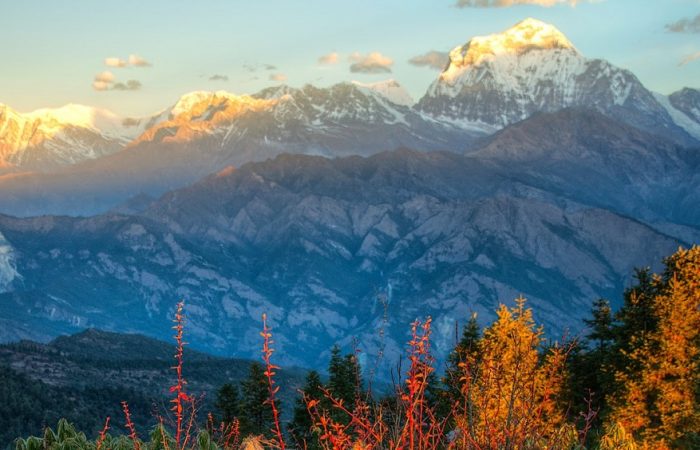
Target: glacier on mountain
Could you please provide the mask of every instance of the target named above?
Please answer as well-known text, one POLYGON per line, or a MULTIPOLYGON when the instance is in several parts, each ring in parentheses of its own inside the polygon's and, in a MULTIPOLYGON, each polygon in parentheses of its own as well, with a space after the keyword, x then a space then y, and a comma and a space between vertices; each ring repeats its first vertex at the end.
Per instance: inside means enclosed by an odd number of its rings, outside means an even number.
POLYGON ((0 293, 7 292, 10 288, 11 283, 16 279, 20 277, 15 265, 15 250, 0 231, 0 293))

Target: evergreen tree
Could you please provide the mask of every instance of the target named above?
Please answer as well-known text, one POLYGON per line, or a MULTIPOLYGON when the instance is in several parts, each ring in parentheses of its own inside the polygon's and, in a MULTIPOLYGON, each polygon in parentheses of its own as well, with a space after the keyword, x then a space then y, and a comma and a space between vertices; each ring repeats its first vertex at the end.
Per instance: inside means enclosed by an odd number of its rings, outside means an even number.
POLYGON ((267 381, 264 374, 264 367, 255 361, 250 367, 248 376, 242 383, 242 396, 240 412, 240 426, 242 435, 262 435, 270 437, 273 424, 273 415, 268 400, 269 394, 267 381))
MULTIPOLYGON (((336 344, 331 351, 331 359, 329 363, 329 378, 328 389, 332 396, 337 400, 342 401, 344 407, 350 411, 354 410, 356 399, 361 395, 362 389, 361 368, 355 354, 350 354, 342 355, 339 347, 336 344)), ((322 406, 330 411, 332 418, 336 421, 344 424, 348 423, 349 419, 348 415, 335 408, 331 408, 327 401, 322 401, 322 406)))
POLYGON ((610 346, 614 338, 612 311, 609 302, 605 299, 601 298, 593 302, 592 319, 584 321, 591 330, 587 337, 588 341, 596 343, 596 349, 602 352, 610 346))
POLYGON ((615 331, 612 312, 609 302, 605 299, 594 300, 591 314, 592 318, 584 320, 590 330, 586 338, 586 343, 575 342, 568 355, 567 362, 571 375, 568 396, 574 416, 580 417, 591 412, 596 412, 595 425, 600 424, 600 420, 608 413, 607 395, 614 388, 613 347, 615 343, 615 331))
POLYGON ((324 397, 322 389, 323 386, 319 375, 317 371, 312 371, 307 374, 304 387, 302 390, 303 394, 298 397, 295 403, 293 414, 293 418, 288 427, 290 435, 299 448, 316 449, 321 448, 318 440, 318 436, 312 431, 313 423, 311 418, 307 409, 305 398, 308 400, 316 400, 321 401, 324 397))
POLYGON ((231 423, 235 418, 240 416, 240 402, 238 388, 230 383, 225 383, 218 391, 215 406, 220 415, 221 421, 227 424, 231 423))
POLYGON ((481 336, 481 330, 478 324, 476 313, 473 313, 463 329, 461 338, 447 358, 447 365, 443 382, 447 388, 447 396, 450 403, 456 402, 462 397, 461 388, 462 383, 461 380, 464 368, 459 365, 471 362, 475 362, 477 358, 479 341, 481 336))
POLYGON ((329 363, 329 383, 328 388, 334 398, 341 400, 351 411, 355 401, 356 393, 357 377, 359 374, 359 368, 356 362, 356 358, 350 354, 343 356, 339 348, 336 344, 331 351, 331 359, 329 363))
POLYGON ((624 302, 622 307, 618 312, 615 317, 618 324, 614 329, 617 352, 620 357, 616 359, 618 370, 622 366, 627 366, 633 362, 625 357, 633 352, 645 342, 649 334, 656 330, 657 320, 653 312, 653 301, 658 292, 660 281, 658 276, 651 273, 649 267, 635 270, 636 285, 626 290, 623 297, 624 302))

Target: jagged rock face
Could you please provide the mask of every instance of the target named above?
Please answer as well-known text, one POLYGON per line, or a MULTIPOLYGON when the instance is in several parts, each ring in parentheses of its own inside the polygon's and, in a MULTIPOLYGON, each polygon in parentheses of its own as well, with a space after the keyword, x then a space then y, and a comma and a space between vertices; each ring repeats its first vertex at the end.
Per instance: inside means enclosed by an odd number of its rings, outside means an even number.
MULTIPOLYGON (((402 98, 395 83, 367 86, 351 83, 343 83, 324 89, 308 86, 298 89, 286 87, 267 89, 253 96, 237 96, 224 92, 198 92, 183 97, 176 105, 151 119, 149 128, 122 151, 110 156, 48 175, 27 175, 20 177, 0 179, 0 189, 7 194, 0 197, 0 212, 17 215, 58 214, 93 214, 107 210, 140 193, 157 196, 169 190, 187 185, 228 165, 238 166, 251 161, 260 161, 285 153, 317 154, 332 157, 352 155, 368 155, 401 147, 409 147, 424 150, 448 150, 461 151, 483 133, 439 123, 405 105, 391 102, 390 98, 402 98)), ((136 126, 145 127, 140 121, 136 126)))
POLYGON ((674 93, 669 96, 670 103, 677 109, 681 111, 697 123, 700 124, 700 89, 684 88, 674 93))
POLYGON ((266 89, 252 96, 237 96, 223 92, 212 93, 198 92, 184 96, 170 112, 169 119, 151 128, 129 146, 133 147, 143 143, 196 143, 199 147, 216 146, 217 160, 236 165, 286 152, 340 156, 348 154, 366 155, 403 146, 419 147, 427 150, 463 147, 475 136, 462 130, 427 119, 407 106, 407 95, 395 81, 372 85, 362 85, 358 83, 342 83, 326 88, 319 88, 309 85, 296 89, 285 86, 266 89))
POLYGON ((528 19, 502 33, 484 37, 476 37, 463 46, 455 48, 450 54, 450 63, 417 105, 418 109, 441 119, 494 131, 507 125, 524 119, 538 112, 551 112, 568 107, 589 107, 635 126, 661 134, 673 136, 681 143, 691 142, 685 132, 676 125, 663 107, 631 72, 618 68, 603 60, 584 58, 560 31, 552 26, 533 19, 528 19))
POLYGON ((187 301, 188 329, 193 346, 224 354, 257 357, 261 313, 266 312, 273 322, 280 362, 323 368, 325 353, 335 341, 350 347, 353 336, 358 338, 369 368, 380 349, 390 364, 403 350, 410 321, 431 314, 435 324, 435 349, 442 357, 453 345, 455 324, 476 311, 485 322, 490 320, 499 301, 509 302, 521 294, 528 297, 551 336, 560 336, 566 326, 577 332, 592 300, 603 295, 616 303, 635 266, 654 265, 680 245, 698 241, 700 220, 679 224, 658 204, 672 198, 691 206, 700 200, 685 187, 655 182, 675 175, 682 180, 697 169, 697 161, 660 141, 645 146, 647 135, 635 135, 620 141, 625 126, 602 128, 598 143, 618 142, 614 147, 580 145, 587 133, 576 134, 577 123, 606 121, 596 113, 559 112, 543 121, 557 123, 567 137, 558 151, 554 142, 542 150, 523 124, 510 135, 499 133, 481 153, 465 156, 450 153, 401 151, 334 159, 291 154, 217 173, 191 186, 165 195, 137 216, 106 215, 80 219, 46 217, 31 219, 0 218, 0 230, 15 247, 17 269, 23 283, 0 296, 0 317, 4 318, 3 338, 32 335, 39 338, 90 326, 167 337, 173 306, 180 297, 187 301), (631 197, 635 206, 625 206, 613 198, 606 206, 595 200, 628 185, 661 191, 660 195, 631 197), (503 152, 511 138, 526 143, 524 155, 513 163, 503 152), (579 189, 564 190, 558 180, 564 172, 579 189), (657 218, 661 224, 625 211, 657 218), (630 167, 633 161, 642 159, 646 162, 630 167), (544 169, 538 176, 535 161, 544 169))

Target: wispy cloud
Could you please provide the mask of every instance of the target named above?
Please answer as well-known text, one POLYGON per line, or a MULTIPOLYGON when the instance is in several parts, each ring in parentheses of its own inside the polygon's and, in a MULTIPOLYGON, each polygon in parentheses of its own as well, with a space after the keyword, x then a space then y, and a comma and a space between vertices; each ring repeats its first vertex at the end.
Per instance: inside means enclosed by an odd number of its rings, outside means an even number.
MULTIPOLYGON (((456 6, 462 8, 469 7, 492 8, 490 7, 503 8, 519 5, 534 5, 546 7, 550 7, 561 4, 567 4, 571 6, 575 6, 579 3, 586 1, 587 0, 457 0, 456 6)), ((597 2, 601 0, 588 0, 588 2, 597 2)))
POLYGON ((100 91, 109 90, 114 81, 115 78, 112 72, 108 71, 103 71, 95 76, 92 85, 94 90, 100 91))
POLYGON ((392 59, 378 52, 372 52, 367 55, 363 55, 357 52, 350 55, 350 61, 354 63, 350 67, 350 71, 354 73, 390 73, 393 63, 392 59))
POLYGON ((209 77, 210 82, 211 81, 228 81, 229 79, 229 77, 225 75, 215 74, 209 77))
POLYGON ((103 71, 95 76, 94 81, 109 83, 113 83, 115 78, 112 72, 108 71, 103 71))
POLYGON ((336 52, 332 52, 318 58, 318 64, 323 65, 328 65, 337 64, 339 61, 339 54, 336 52))
POLYGON ((277 66, 270 64, 248 63, 244 63, 246 64, 243 64, 243 68, 247 71, 252 73, 264 70, 265 71, 270 71, 277 70, 277 66))
POLYGON ((679 66, 683 66, 687 64, 696 60, 700 59, 700 51, 698 51, 694 53, 689 55, 682 59, 680 63, 679 62, 679 66))
POLYGON ((416 56, 412 58, 408 61, 411 65, 429 67, 436 70, 443 70, 447 64, 449 60, 449 56, 447 52, 442 52, 433 50, 421 55, 416 56))
POLYGON ((275 74, 270 74, 269 79, 272 81, 280 82, 284 82, 287 80, 287 76, 285 74, 279 73, 273 73, 275 74))
POLYGON ((92 85, 93 89, 97 91, 107 91, 111 90, 124 91, 135 91, 141 89, 142 85, 138 80, 129 80, 125 82, 116 82, 114 74, 108 70, 95 75, 92 85))
POLYGON ((699 14, 693 18, 684 18, 672 23, 666 25, 666 30, 670 32, 679 33, 700 33, 700 14, 699 14))
POLYGON ((104 64, 109 67, 120 68, 126 67, 129 63, 127 61, 117 57, 109 57, 104 59, 104 64))
POLYGON ((118 57, 109 57, 104 59, 104 64, 109 67, 118 68, 123 68, 131 66, 134 67, 150 67, 152 64, 145 59, 135 54, 131 54, 126 60, 118 57))
POLYGON ((141 89, 142 85, 140 81, 131 79, 125 82, 127 83, 117 82, 112 86, 111 90, 124 91, 136 91, 141 89))
POLYGON ((128 60, 129 65, 136 67, 150 67, 152 64, 145 59, 137 55, 133 54, 130 54, 128 60))
POLYGON ((93 81, 92 86, 94 90, 99 91, 105 91, 110 89, 111 85, 111 83, 109 83, 101 81, 93 81))

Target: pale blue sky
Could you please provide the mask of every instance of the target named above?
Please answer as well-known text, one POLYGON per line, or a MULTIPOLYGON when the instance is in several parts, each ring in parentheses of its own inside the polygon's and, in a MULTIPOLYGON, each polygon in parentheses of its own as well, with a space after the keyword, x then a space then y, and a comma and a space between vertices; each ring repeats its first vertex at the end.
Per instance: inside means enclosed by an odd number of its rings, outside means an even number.
POLYGON ((403 84, 415 98, 419 98, 439 72, 423 67, 414 67, 407 62, 411 57, 433 50, 447 51, 474 36, 501 31, 529 16, 554 24, 587 56, 603 58, 634 72, 648 88, 666 94, 685 86, 700 87, 700 58, 679 67, 680 60, 700 50, 700 33, 669 33, 664 25, 700 15, 700 0, 607 0, 590 3, 582 0, 574 7, 564 4, 548 8, 531 5, 519 5, 507 8, 456 8, 454 0, 354 0, 350 2, 330 0, 203 0, 197 1, 155 0, 98 2, 93 0, 0 0, 0 27, 4 41, 0 49, 0 101, 24 112, 41 107, 55 107, 71 102, 104 107, 124 115, 146 115, 172 104, 183 94, 194 90, 225 90, 235 93, 252 93, 279 82, 269 80, 271 74, 285 74, 291 87, 310 83, 324 86, 341 81, 356 80, 367 82, 393 78, 403 84), (394 60, 391 74, 350 73, 348 58, 352 52, 378 52, 394 60), (93 77, 104 70, 111 70, 117 81, 138 80, 143 84, 139 91, 95 91, 92 86, 93 77), (107 68, 102 61, 108 57, 126 58, 135 53, 152 63, 151 67, 107 68), (332 51, 340 54, 339 64, 320 67, 316 59, 332 51), (227 75, 229 81, 209 81, 213 74, 227 75), (275 70, 265 70, 265 64, 275 65, 275 70), (251 72, 249 66, 259 67, 251 72))

